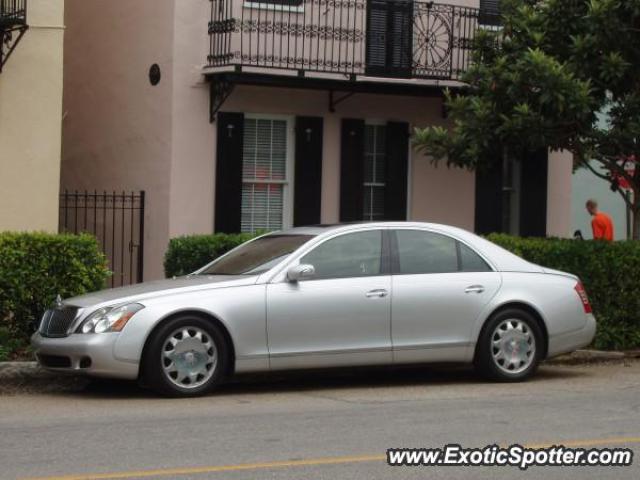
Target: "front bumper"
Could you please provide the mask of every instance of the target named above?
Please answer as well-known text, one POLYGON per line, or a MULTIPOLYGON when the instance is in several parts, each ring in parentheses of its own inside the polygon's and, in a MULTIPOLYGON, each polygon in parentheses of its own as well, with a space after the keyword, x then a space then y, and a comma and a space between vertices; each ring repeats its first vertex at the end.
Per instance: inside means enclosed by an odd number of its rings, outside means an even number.
POLYGON ((593 314, 587 314, 586 322, 583 328, 578 330, 549 337, 549 345, 547 358, 549 358, 566 353, 572 352, 578 349, 583 348, 591 344, 595 336, 596 330, 596 320, 593 314))
POLYGON ((82 374, 93 376, 127 379, 137 379, 139 368, 138 363, 127 362, 116 359, 114 352, 114 346, 119 335, 118 333, 85 334, 74 334, 61 338, 54 338, 44 337, 37 331, 31 338, 31 344, 40 365, 44 368, 51 371, 82 374))

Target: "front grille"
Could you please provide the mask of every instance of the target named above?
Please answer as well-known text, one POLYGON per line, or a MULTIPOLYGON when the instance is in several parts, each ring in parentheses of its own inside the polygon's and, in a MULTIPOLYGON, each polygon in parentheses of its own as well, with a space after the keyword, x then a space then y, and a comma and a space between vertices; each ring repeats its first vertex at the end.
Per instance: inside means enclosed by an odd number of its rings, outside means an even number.
POLYGON ((62 337, 67 336, 67 331, 76 317, 78 312, 78 308, 67 306, 62 308, 47 310, 43 316, 39 330, 42 335, 48 337, 62 337))

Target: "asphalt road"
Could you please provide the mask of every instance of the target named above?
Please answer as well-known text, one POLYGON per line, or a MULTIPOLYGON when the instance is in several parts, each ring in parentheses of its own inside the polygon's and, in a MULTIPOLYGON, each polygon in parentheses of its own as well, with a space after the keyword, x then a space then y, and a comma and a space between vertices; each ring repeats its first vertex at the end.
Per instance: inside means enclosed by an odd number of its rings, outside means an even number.
POLYGON ((387 447, 440 447, 448 443, 459 443, 466 447, 518 443, 526 445, 557 444, 586 447, 625 446, 640 452, 640 361, 580 366, 543 366, 533 382, 511 385, 481 383, 469 370, 422 368, 315 373, 243 379, 206 398, 181 400, 159 398, 128 383, 94 383, 78 392, 36 393, 0 396, 0 478, 95 479, 155 478, 160 479, 339 479, 404 478, 427 479, 475 478, 594 479, 640 478, 639 457, 631 467, 534 467, 524 472, 512 467, 388 467, 384 459, 387 447))

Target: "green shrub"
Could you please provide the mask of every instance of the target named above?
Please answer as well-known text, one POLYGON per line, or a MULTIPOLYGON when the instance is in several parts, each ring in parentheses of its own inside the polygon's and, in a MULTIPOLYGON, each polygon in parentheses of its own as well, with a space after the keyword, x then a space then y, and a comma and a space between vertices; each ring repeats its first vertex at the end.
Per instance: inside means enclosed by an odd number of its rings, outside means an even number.
POLYGON ((640 347, 640 242, 636 241, 606 242, 582 241, 552 238, 548 239, 522 238, 499 234, 492 234, 487 238, 493 242, 534 263, 550 268, 572 273, 580 277, 589 296, 598 324, 598 332, 593 346, 603 349, 631 349, 640 347))
POLYGON ((178 237, 170 240, 168 249, 165 255, 164 264, 165 273, 167 277, 179 276, 191 273, 202 267, 223 254, 256 236, 253 234, 221 234, 203 235, 195 235, 178 237))
POLYGON ((11 360, 13 356, 28 349, 28 342, 23 338, 17 338, 7 327, 0 327, 0 362, 11 360))
POLYGON ((86 234, 80 235, 36 233, 16 233, 6 232, 0 234, 0 326, 3 331, 0 337, 0 355, 7 356, 18 348, 27 344, 29 337, 44 311, 50 307, 58 294, 65 298, 101 289, 110 274, 105 257, 101 252, 95 237, 86 234))

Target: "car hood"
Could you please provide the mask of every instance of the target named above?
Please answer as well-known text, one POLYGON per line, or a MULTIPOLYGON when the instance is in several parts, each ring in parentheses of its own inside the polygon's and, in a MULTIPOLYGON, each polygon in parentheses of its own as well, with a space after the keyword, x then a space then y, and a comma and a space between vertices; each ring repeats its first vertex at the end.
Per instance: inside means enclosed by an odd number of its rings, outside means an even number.
POLYGON ((129 286, 103 290, 66 299, 63 304, 81 307, 86 307, 104 304, 112 304, 139 301, 146 299, 177 293, 214 288, 220 288, 255 284, 257 276, 248 276, 244 275, 232 276, 191 275, 182 277, 177 277, 170 279, 146 282, 129 286))

